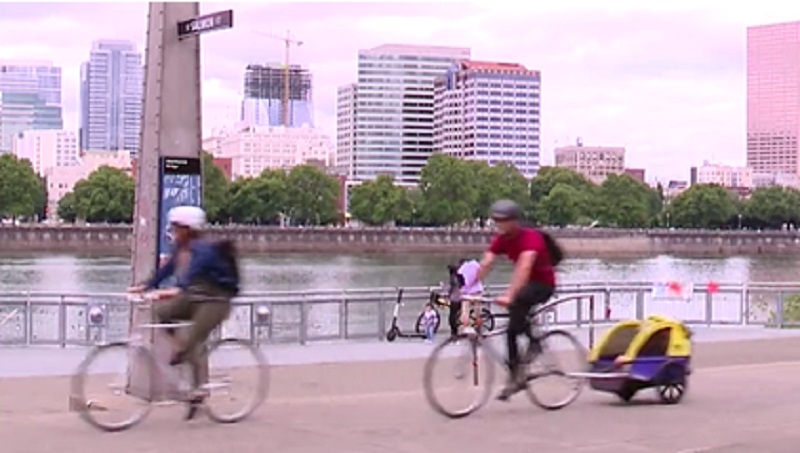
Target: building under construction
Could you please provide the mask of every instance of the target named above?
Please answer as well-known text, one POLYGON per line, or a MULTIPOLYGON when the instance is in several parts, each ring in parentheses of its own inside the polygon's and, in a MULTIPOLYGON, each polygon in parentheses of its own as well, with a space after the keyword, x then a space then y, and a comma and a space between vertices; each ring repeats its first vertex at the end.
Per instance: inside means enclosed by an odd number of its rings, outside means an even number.
POLYGON ((244 99, 242 111, 242 120, 259 125, 265 125, 278 126, 283 124, 283 101, 288 99, 288 127, 299 127, 305 125, 313 126, 312 87, 312 75, 309 70, 297 65, 291 65, 289 69, 288 96, 286 94, 286 75, 285 66, 281 64, 270 64, 266 65, 252 64, 246 67, 244 79, 244 99))

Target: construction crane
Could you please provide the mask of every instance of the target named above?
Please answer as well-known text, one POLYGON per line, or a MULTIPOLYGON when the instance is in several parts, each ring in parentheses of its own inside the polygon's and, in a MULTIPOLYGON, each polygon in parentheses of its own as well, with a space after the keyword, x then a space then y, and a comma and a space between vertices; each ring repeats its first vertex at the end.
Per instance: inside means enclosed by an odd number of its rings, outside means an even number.
POLYGON ((299 40, 293 38, 289 30, 286 31, 286 35, 284 37, 270 33, 254 30, 254 33, 284 42, 285 46, 283 91, 282 106, 282 122, 285 127, 289 127, 289 105, 290 97, 289 93, 290 89, 290 62, 291 46, 294 45, 298 47, 303 46, 303 41, 299 40))

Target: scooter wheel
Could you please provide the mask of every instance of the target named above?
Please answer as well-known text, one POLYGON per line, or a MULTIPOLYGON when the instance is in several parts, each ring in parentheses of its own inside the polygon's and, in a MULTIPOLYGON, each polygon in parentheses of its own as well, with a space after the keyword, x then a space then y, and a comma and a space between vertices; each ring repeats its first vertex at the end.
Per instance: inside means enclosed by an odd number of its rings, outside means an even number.
POLYGON ((397 337, 398 333, 396 329, 392 329, 388 331, 386 335, 386 340, 389 342, 393 342, 397 337))

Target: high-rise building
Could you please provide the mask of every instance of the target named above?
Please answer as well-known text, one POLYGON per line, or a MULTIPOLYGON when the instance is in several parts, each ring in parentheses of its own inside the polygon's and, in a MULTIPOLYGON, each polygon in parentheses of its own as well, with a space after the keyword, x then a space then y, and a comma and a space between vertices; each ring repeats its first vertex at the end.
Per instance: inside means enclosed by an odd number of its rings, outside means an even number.
MULTIPOLYGON (((284 65, 275 64, 261 65, 251 64, 246 67, 244 79, 244 97, 242 104, 241 120, 246 123, 257 126, 284 126, 283 115, 284 94, 286 91, 286 71, 284 65)), ((290 65, 289 69, 288 92, 288 127, 314 126, 312 92, 312 76, 309 70, 296 65, 290 65)))
POLYGON ((27 130, 14 137, 13 146, 13 153, 21 159, 26 159, 30 161, 35 172, 43 176, 48 169, 59 167, 69 167, 77 165, 80 159, 76 134, 74 131, 60 130, 27 130))
POLYGON ((61 100, 61 69, 48 62, 7 62, 0 62, 0 153, 12 152, 13 138, 26 130, 37 129, 62 129, 63 123, 61 100))
POLYGON ((800 134, 800 21, 751 27, 747 28, 747 166, 752 168, 755 174, 800 174, 800 148, 797 141, 800 134))
POLYGON ((437 77, 444 75, 455 62, 471 58, 469 48, 430 46, 400 45, 383 45, 378 47, 360 51, 358 58, 358 81, 356 85, 340 89, 337 116, 339 166, 347 170, 347 178, 353 184, 371 180, 381 174, 392 175, 398 185, 411 186, 418 184, 421 171, 433 150, 434 82, 437 77))
POLYGON ((337 94, 337 122, 336 153, 335 164, 337 169, 341 174, 348 175, 354 174, 355 166, 355 159, 353 154, 355 150, 355 116, 357 88, 357 83, 338 87, 337 94))
POLYGON ((540 73, 526 68, 520 64, 467 61, 461 61, 453 65, 446 75, 438 78, 435 83, 434 134, 434 150, 465 159, 483 161, 492 166, 502 162, 512 164, 527 178, 533 178, 539 170, 540 158, 540 73))
POLYGON ((569 169, 581 174, 594 183, 601 184, 608 175, 615 174, 619 175, 625 173, 625 148, 621 147, 584 146, 579 139, 576 145, 555 148, 555 166, 569 169))
POLYGON ((81 66, 81 116, 80 147, 85 150, 128 151, 133 156, 139 153, 143 96, 143 77, 142 56, 131 41, 102 40, 94 42, 88 61, 81 66))

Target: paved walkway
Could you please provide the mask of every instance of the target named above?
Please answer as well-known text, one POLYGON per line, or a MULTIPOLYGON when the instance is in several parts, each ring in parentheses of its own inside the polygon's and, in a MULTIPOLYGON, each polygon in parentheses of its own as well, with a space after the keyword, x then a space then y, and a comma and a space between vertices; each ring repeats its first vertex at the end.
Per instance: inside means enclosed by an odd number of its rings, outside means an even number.
POLYGON ((0 378, 0 438, 3 453, 79 452, 84 453, 204 453, 237 452, 323 453, 336 452, 363 453, 475 452, 502 451, 510 453, 588 452, 688 452, 741 453, 751 452, 796 453, 800 438, 796 417, 800 410, 800 337, 700 343, 695 352, 696 369, 686 401, 674 407, 655 404, 651 394, 640 394, 632 405, 621 405, 611 396, 587 391, 571 406, 559 412, 546 412, 534 407, 521 395, 508 404, 492 402, 480 412, 460 421, 446 420, 429 410, 420 390, 422 361, 418 359, 372 362, 317 364, 274 367, 270 401, 251 419, 237 425, 215 425, 203 418, 190 423, 181 422, 179 407, 155 409, 150 418, 130 431, 116 434, 103 434, 82 423, 75 415, 67 412, 68 379, 62 377, 0 378))

